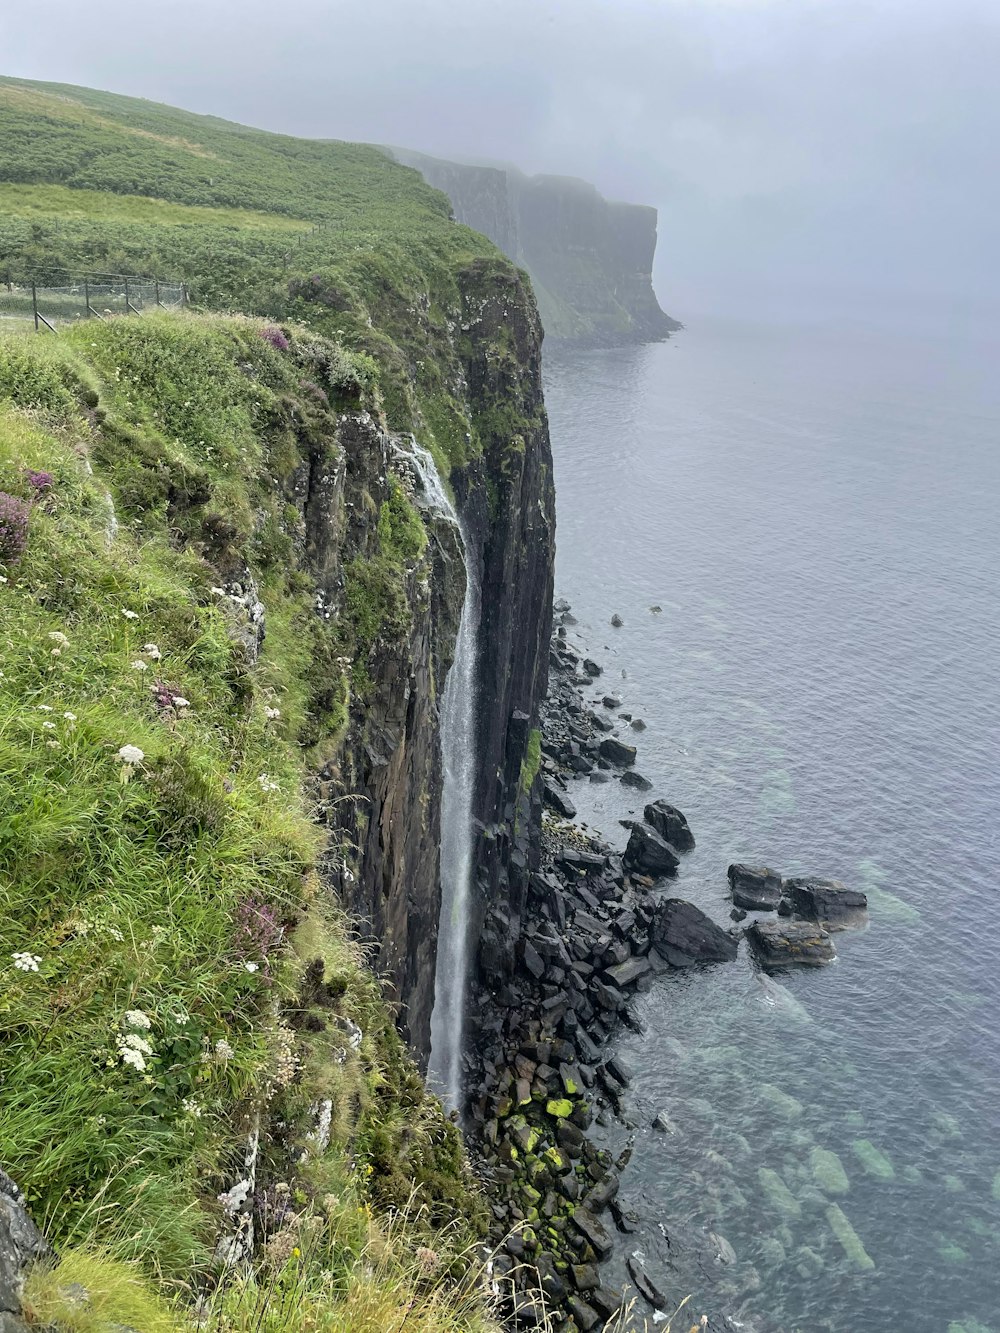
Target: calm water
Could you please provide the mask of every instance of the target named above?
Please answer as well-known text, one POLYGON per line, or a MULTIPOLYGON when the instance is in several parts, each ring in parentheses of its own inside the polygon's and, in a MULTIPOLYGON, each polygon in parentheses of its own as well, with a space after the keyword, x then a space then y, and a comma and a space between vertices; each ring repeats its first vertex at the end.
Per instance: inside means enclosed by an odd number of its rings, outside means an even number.
MULTIPOLYGON (((641 1211, 642 1234, 628 1239, 692 1306, 738 1311, 756 1328, 844 1333, 947 1333, 1000 1330, 1000 682, 1000 378, 986 352, 949 343, 696 323, 669 343, 611 352, 548 352, 547 383, 559 502, 558 593, 572 601, 582 637, 631 711, 645 719, 638 768, 687 813, 698 842, 673 890, 728 924, 726 865, 736 859, 835 876, 870 893, 870 927, 837 936, 839 961, 827 970, 790 975, 769 995, 747 961, 657 982, 637 1003, 647 1034, 623 1038, 620 1051, 636 1073, 628 1105, 639 1127, 638 1150, 624 1176, 621 1195, 641 1211), (710 1228, 736 1249, 736 1265, 696 1261, 710 1228), (838 1206, 874 1266, 836 1236, 838 1206), (655 1111, 666 1110, 678 1131, 669 1137, 646 1129, 655 1111)), ((635 794, 581 780, 572 789, 583 818, 623 845, 618 819, 642 806, 635 794)))

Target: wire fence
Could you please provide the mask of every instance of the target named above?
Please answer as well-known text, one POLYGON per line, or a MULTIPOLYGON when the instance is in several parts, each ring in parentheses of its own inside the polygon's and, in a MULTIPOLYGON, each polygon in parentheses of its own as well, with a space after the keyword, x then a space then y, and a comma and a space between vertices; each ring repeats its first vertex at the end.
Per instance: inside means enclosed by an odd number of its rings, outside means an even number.
POLYGON ((0 284, 0 328, 33 329, 38 332, 55 331, 60 327, 84 319, 104 319, 117 315, 139 314, 159 308, 176 309, 187 305, 187 284, 156 279, 94 274, 62 286, 41 286, 32 282, 0 284))

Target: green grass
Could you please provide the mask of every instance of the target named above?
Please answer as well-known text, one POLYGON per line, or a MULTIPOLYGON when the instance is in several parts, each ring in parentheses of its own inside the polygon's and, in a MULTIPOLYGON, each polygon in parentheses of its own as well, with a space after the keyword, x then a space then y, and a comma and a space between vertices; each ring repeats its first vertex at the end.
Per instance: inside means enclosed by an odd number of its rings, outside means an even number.
POLYGON ((482 1222, 456 1131, 426 1094, 362 956, 322 892, 315 870, 324 846, 304 791, 312 751, 337 744, 351 701, 343 661, 365 662, 365 639, 400 631, 406 605, 383 617, 384 585, 400 595, 405 572, 424 559, 425 531, 399 482, 389 481, 376 516, 376 574, 331 628, 314 614, 314 586, 301 560, 301 520, 285 489, 305 455, 337 462, 335 402, 377 407, 373 364, 305 330, 288 327, 289 348, 276 351, 259 319, 157 315, 76 326, 58 336, 0 338, 0 490, 32 503, 26 553, 0 567, 0 1038, 4 1051, 0 1155, 57 1244, 137 1264, 173 1292, 208 1266, 220 1219, 216 1198, 239 1178, 245 1135, 256 1116, 276 1125, 257 1169, 262 1187, 290 1179, 299 1216, 319 1216, 333 1170, 345 1195, 387 1219, 419 1194, 411 1244, 451 1223, 440 1248, 460 1254, 482 1222), (223 588, 250 574, 267 609, 267 634, 257 660, 244 647, 245 610, 223 588), (295 1174, 292 1163, 325 1102, 331 1107, 331 1145, 295 1174), (347 1019, 364 1033, 358 1050, 344 1046, 347 1019), (27 475, 47 471, 52 484, 36 496, 27 475))

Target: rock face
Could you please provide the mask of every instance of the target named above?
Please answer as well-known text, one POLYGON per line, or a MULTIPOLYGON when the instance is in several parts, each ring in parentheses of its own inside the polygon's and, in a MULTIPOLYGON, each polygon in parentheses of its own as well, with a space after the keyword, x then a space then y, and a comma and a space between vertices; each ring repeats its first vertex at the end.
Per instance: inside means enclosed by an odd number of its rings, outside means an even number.
POLYGON ((653 875, 675 875, 680 859, 674 850, 648 823, 635 823, 632 827, 623 862, 628 866, 653 875))
POLYGON ((661 799, 646 805, 644 812, 644 819, 661 837, 679 851, 686 851, 695 847, 695 840, 687 820, 681 811, 661 799))
POLYGON ((867 909, 867 898, 864 893, 847 887, 839 881, 804 877, 784 880, 784 891, 790 902, 793 912, 830 930, 844 929, 864 922, 867 909))
POLYGON ((656 905, 650 932, 651 945, 667 962, 676 967, 686 967, 701 963, 728 961, 735 959, 738 950, 737 941, 694 905, 681 899, 667 899, 656 905))
POLYGON ((835 951, 827 933, 819 926, 804 922, 782 919, 757 921, 747 930, 747 938, 763 968, 768 972, 794 965, 821 965, 835 958, 835 951))
POLYGON ((449 196, 456 219, 489 237, 506 255, 530 274, 548 337, 607 345, 660 339, 681 326, 661 310, 652 287, 652 267, 656 244, 657 214, 655 208, 606 201, 591 184, 575 179, 551 176, 527 177, 515 169, 466 166, 396 148, 390 150, 396 160, 419 170, 428 183, 449 196))
POLYGON ((12 1179, 0 1168, 0 1333, 18 1333, 27 1327, 17 1318, 21 1309, 21 1293, 25 1272, 31 1263, 48 1256, 52 1251, 27 1212, 23 1195, 12 1179))
POLYGON ((777 908, 782 895, 783 882, 781 875, 765 867, 752 867, 739 863, 728 866, 728 877, 732 899, 735 906, 747 910, 773 910, 777 908))

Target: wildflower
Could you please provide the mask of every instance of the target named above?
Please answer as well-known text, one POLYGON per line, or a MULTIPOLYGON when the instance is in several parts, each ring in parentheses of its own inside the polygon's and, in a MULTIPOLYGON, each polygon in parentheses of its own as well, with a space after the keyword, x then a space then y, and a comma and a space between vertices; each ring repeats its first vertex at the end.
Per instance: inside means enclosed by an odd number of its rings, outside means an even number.
POLYGON ((226 590, 223 588, 214 586, 210 588, 210 591, 213 595, 221 597, 226 596, 226 590))
POLYGON ((9 564, 15 564, 24 553, 27 545, 30 508, 27 502, 0 490, 0 561, 9 564))
POLYGON ((265 715, 268 720, 277 720, 281 715, 281 709, 274 707, 265 707, 265 715))
POLYGON ((123 1049, 127 1048, 139 1051, 144 1055, 153 1055, 153 1049, 149 1041, 135 1033, 128 1033, 118 1041, 119 1048, 123 1049))
POLYGON ((172 700, 173 706, 177 709, 182 709, 190 707, 190 701, 179 695, 175 695, 172 700))
POLYGON ((52 631, 48 633, 48 638, 58 645, 61 646, 67 646, 69 642, 68 638, 64 633, 57 631, 52 631))
POLYGON ((259 970, 259 966, 256 962, 248 961, 244 963, 245 970, 249 973, 255 973, 259 970))
POLYGON ((65 711, 62 715, 64 719, 70 722, 75 722, 77 719, 77 715, 70 711, 65 711))
POLYGON ((16 969, 26 972, 32 972, 37 973, 42 960, 41 956, 35 955, 29 952, 23 951, 18 951, 10 955, 16 969))
POLYGON ((57 647, 50 650, 50 655, 54 657, 60 657, 62 653, 62 649, 57 647))
POLYGON ((36 706, 39 711, 47 712, 51 712, 54 710, 50 705, 41 704, 36 706))
POLYGON ((144 751, 135 745, 127 744, 119 748, 117 756, 124 764, 129 766, 141 763, 145 757, 144 751))
POLYGON ((144 672, 148 669, 148 665, 143 659, 138 659, 131 663, 131 668, 136 671, 144 672))
POLYGON ((139 618, 137 613, 129 609, 124 609, 120 610, 123 617, 129 620, 135 620, 139 618))
POLYGON ((234 1049, 226 1039, 219 1039, 215 1044, 215 1054, 221 1060, 230 1059, 234 1054, 234 1049))
POLYGON ((145 1071, 146 1065, 143 1055, 138 1051, 128 1047, 124 1048, 120 1048, 121 1059, 123 1063, 132 1067, 139 1072, 145 1071))
POLYGON ((258 782, 261 789, 265 793, 279 790, 279 783, 273 779, 267 773, 263 773, 258 776, 258 782))
POLYGON ((125 1025, 134 1027, 149 1031, 151 1027, 151 1021, 148 1015, 144 1011, 136 1009, 127 1011, 124 1013, 122 1021, 124 1026, 125 1025))
POLYGON ((30 469, 26 469, 24 475, 27 483, 34 493, 35 498, 40 498, 51 489, 54 483, 54 477, 48 472, 30 469))
POLYGON ((58 740, 51 739, 46 741, 46 745, 48 748, 57 749, 61 748, 58 740))
POLYGON ((288 339, 280 329, 273 325, 269 325, 261 331, 261 337, 278 351, 282 351, 287 350, 290 344, 288 339))
POLYGON ((161 651, 155 643, 148 643, 144 645, 143 650, 150 659, 155 661, 161 659, 161 651))
POLYGON ((435 1250, 422 1246, 416 1249, 415 1255, 420 1274, 424 1277, 431 1277, 439 1270, 441 1263, 439 1254, 435 1250))
POLYGON ((185 1113, 196 1119, 202 1117, 202 1111, 199 1105, 194 1099, 189 1097, 182 1100, 182 1108, 185 1113))
POLYGON ((0 576, 0 584, 7 584, 9 581, 6 576, 0 576))
POLYGON ((56 723, 50 721, 46 721, 42 723, 43 729, 50 730, 55 730, 56 723))

